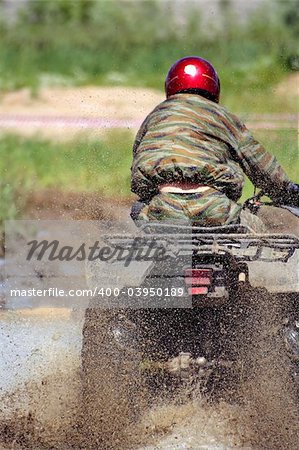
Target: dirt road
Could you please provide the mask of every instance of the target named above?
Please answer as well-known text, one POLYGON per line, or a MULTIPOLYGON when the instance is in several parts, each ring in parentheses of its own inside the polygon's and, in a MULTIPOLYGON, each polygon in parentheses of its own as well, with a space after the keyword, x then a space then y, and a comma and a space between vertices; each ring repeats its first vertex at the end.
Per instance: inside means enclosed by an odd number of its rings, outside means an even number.
MULTIPOLYGON (((105 118, 99 117, 92 118, 81 116, 72 117, 68 116, 26 115, 18 114, 10 115, 0 114, 0 128, 3 131, 12 131, 18 134, 30 135, 36 133, 40 133, 45 136, 57 133, 57 137, 65 138, 70 137, 74 134, 89 131, 101 133, 106 130, 115 129, 127 129, 135 131, 139 128, 144 118, 130 119, 105 118)), ((243 120, 245 120, 249 129, 265 129, 269 130, 288 129, 297 129, 298 125, 298 119, 296 115, 286 114, 262 114, 258 115, 244 115, 243 120)))
MULTIPOLYGON (((102 135, 107 130, 117 128, 136 131, 147 114, 159 103, 164 100, 164 93, 152 89, 108 87, 87 87, 69 88, 43 88, 36 97, 32 96, 29 89, 3 94, 0 98, 0 132, 12 132, 28 136, 40 135, 46 137, 59 140, 69 139, 79 133, 87 133, 92 136, 102 135)), ((243 114, 242 118, 248 127, 252 129, 265 129, 269 130, 286 129, 298 129, 298 116, 294 114, 243 114)), ((290 91, 285 92, 285 81, 277 90, 277 95, 289 95, 290 91)), ((291 77, 288 82, 294 90, 294 85, 299 80, 296 74, 295 81, 291 77)))

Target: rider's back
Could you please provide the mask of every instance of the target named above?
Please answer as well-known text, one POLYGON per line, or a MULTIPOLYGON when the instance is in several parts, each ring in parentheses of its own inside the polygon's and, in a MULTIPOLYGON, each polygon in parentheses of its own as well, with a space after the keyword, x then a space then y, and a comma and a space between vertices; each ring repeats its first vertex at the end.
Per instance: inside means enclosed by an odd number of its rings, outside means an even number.
POLYGON ((237 200, 240 196, 244 180, 244 173, 235 158, 237 154, 243 125, 238 119, 221 106, 198 95, 190 94, 176 94, 157 106, 145 120, 137 136, 134 147, 134 159, 132 169, 132 190, 142 198, 147 198, 151 192, 157 192, 157 187, 163 183, 174 182, 187 182, 205 184, 218 189, 234 200, 237 200))

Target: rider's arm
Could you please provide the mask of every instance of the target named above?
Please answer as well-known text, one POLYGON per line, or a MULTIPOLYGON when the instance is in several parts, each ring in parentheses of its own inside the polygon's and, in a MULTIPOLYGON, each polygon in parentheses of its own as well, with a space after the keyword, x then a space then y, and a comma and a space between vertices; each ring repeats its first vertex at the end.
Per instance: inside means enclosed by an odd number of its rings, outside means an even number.
POLYGON ((289 178, 274 156, 267 152, 261 144, 257 142, 250 132, 243 125, 239 143, 237 153, 241 166, 246 174, 255 186, 264 190, 275 201, 281 204, 290 204, 297 205, 299 200, 298 189, 294 183, 289 178))
POLYGON ((143 138, 147 131, 147 117, 139 129, 139 130, 136 136, 133 148, 133 160, 131 168, 131 191, 139 196, 142 201, 146 201, 150 198, 157 193, 157 188, 144 169, 147 167, 147 162, 143 160, 143 155, 138 153, 138 149, 141 142, 143 138))

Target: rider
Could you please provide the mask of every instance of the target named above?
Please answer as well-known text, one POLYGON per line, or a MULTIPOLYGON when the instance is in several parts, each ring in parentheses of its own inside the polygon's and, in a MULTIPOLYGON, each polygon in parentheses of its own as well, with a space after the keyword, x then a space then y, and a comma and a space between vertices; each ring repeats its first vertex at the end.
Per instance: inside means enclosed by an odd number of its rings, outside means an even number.
POLYGON ((261 221, 255 216, 244 210, 237 202, 241 197, 245 173, 256 187, 261 188, 275 201, 280 204, 299 206, 299 186, 293 183, 273 156, 267 152, 254 138, 241 121, 219 104, 220 88, 220 81, 214 67, 205 59, 195 56, 183 58, 174 63, 168 72, 165 83, 166 100, 157 106, 145 119, 136 137, 133 150, 133 162, 131 170, 131 190, 139 196, 139 201, 133 205, 131 215, 133 219, 139 221, 180 219, 205 226, 218 226, 240 223, 249 224, 254 231, 264 231, 261 221))

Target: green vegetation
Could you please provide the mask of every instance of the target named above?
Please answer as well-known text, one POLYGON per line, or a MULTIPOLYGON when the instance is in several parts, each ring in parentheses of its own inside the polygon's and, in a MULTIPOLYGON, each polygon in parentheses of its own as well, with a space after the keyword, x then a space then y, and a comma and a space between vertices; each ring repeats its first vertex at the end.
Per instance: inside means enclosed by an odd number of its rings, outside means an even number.
POLYGON ((31 194, 47 188, 56 188, 60 190, 74 192, 97 192, 102 196, 114 196, 121 199, 129 196, 132 136, 129 132, 122 132, 118 133, 114 132, 101 141, 92 141, 84 140, 65 143, 56 143, 36 138, 29 139, 10 135, 0 138, 0 167, 1 179, 0 186, 1 196, 0 219, 0 233, 3 228, 3 220, 21 218, 31 194))
POLYGON ((225 104, 237 110, 268 111, 272 109, 277 111, 295 109, 295 105, 283 104, 272 101, 271 86, 276 83, 290 70, 298 70, 298 53, 297 45, 299 34, 297 16, 299 8, 298 1, 273 2, 270 9, 255 11, 245 24, 240 22, 232 11, 229 0, 221 0, 221 14, 214 24, 207 24, 201 19, 200 9, 196 3, 185 19, 178 17, 173 2, 102 0, 29 0, 15 22, 0 22, 0 89, 4 90, 30 86, 35 94, 40 86, 51 84, 79 85, 86 84, 120 84, 161 88, 166 72, 174 60, 187 54, 200 54, 214 63, 221 77, 225 104))
MULTIPOLYGON (((31 139, 18 137, 11 135, 0 138, 0 171, 3 175, 1 180, 2 204, 0 211, 0 220, 19 217, 31 192, 51 187, 67 191, 92 191, 108 197, 128 198, 130 194, 130 169, 132 154, 131 150, 133 137, 130 132, 113 132, 101 140, 91 141, 85 140, 62 143, 55 143, 40 139, 31 139)), ((257 138, 263 143, 268 150, 275 154, 291 178, 295 179, 297 175, 297 160, 298 156, 297 141, 297 135, 295 131, 262 132, 256 133, 257 138)), ((252 188, 248 181, 244 191, 244 198, 252 195, 252 188)))
POLYGON ((114 132, 99 140, 89 141, 85 139, 61 143, 53 142, 37 138, 23 138, 12 135, 0 138, 0 172, 4 174, 5 183, 13 187, 17 194, 45 188, 54 187, 70 191, 97 191, 109 196, 117 195, 123 197, 128 195, 129 189, 132 137, 130 132, 114 132))

